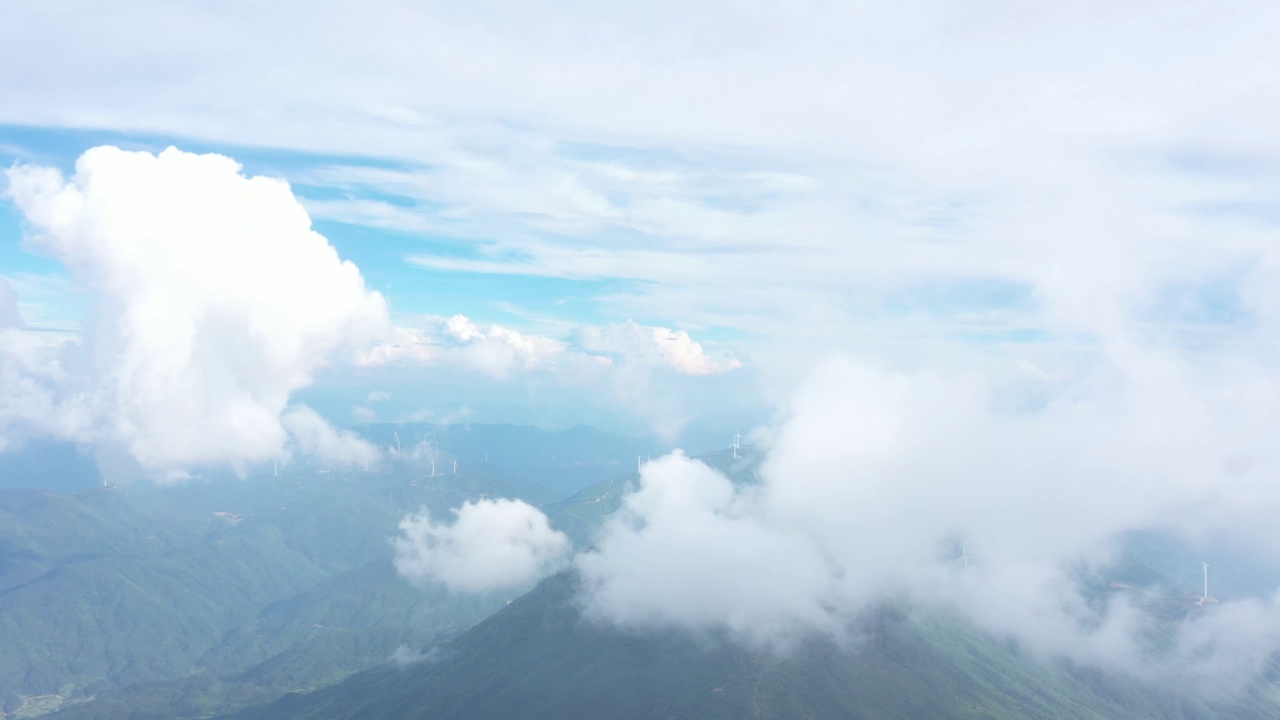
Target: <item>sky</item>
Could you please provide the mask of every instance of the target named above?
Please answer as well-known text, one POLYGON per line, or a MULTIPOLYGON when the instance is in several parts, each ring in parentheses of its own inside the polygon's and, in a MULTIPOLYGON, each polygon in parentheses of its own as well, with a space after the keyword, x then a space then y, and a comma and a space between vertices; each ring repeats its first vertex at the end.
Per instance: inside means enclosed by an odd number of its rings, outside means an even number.
MULTIPOLYGON (((941 582, 933 549, 947 537, 968 537, 1018 608, 1053 607, 1048 625, 952 594, 975 618, 1005 632, 1011 622, 1055 652, 1082 633, 1063 617, 1062 564, 1099 556, 1123 532, 1160 525, 1203 536, 1226 528, 1260 537, 1280 498, 1267 481, 1280 466, 1269 441, 1280 420, 1280 389, 1273 378, 1280 327, 1280 149, 1274 2, 1109 2, 689 3, 163 2, 19 3, 0 31, 0 164, 6 165, 0 223, 0 449, 48 435, 91 447, 105 468, 172 481, 210 463, 240 468, 308 455, 355 463, 378 455, 344 428, 370 420, 515 421, 560 428, 580 422, 678 440, 693 427, 744 428, 768 454, 762 491, 745 495, 675 455, 657 463, 605 543, 576 561, 594 584, 600 615, 621 622, 829 628, 872 595, 841 580, 852 563, 876 565, 876 588, 918 593, 941 582), (659 561, 686 544, 661 528, 708 528, 704 537, 742 536, 689 557, 747 578, 766 568, 797 573, 795 594, 726 610, 711 591, 680 605, 627 590, 632 567, 652 568, 646 587, 680 587, 679 564, 659 561), (859 554, 890 529, 888 566, 859 554), (905 515, 921 520, 867 534, 858 529, 905 515), (942 514, 913 498, 955 497, 942 514), (778 550, 739 558, 743 545, 778 550)), ((466 517, 537 532, 517 568, 524 578, 565 548, 519 506, 473 505, 466 517)), ((1126 657, 1140 632, 1112 614, 1075 655, 1126 657)), ((406 518, 406 543, 462 542, 444 517, 406 518)), ((1213 618, 1275 616, 1258 598, 1213 618)), ((412 568, 453 567, 419 552, 412 568)))

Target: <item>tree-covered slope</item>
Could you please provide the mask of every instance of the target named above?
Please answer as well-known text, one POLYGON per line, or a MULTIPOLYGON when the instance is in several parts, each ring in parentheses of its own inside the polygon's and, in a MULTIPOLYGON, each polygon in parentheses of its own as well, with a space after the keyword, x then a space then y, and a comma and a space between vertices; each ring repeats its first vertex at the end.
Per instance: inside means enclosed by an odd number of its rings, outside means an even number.
POLYGON ((811 639, 786 653, 750 650, 726 640, 673 633, 629 634, 588 622, 576 610, 574 578, 566 573, 549 580, 460 637, 437 648, 429 659, 407 668, 384 667, 361 673, 331 688, 293 696, 236 716, 237 720, 316 720, 360 717, 372 720, 453 719, 490 720, 680 718, 869 718, 913 720, 923 718, 1023 719, 1027 718, 1244 719, 1275 717, 1280 708, 1265 692, 1248 693, 1228 703, 1213 705, 1176 690, 1029 657, 1012 643, 983 635, 961 620, 945 614, 920 614, 889 603, 861 618, 855 639, 843 645, 811 639))
MULTIPOLYGON (((537 492, 507 465, 476 463, 430 477, 428 459, 404 456, 368 473, 293 467, 276 476, 204 478, 174 487, 134 486, 90 489, 73 495, 35 490, 0 490, 0 673, 0 704, 7 713, 24 707, 24 715, 70 703, 83 712, 89 705, 142 708, 141 698, 181 696, 186 716, 193 716, 328 683, 386 660, 400 644, 422 645, 464 630, 513 596, 465 597, 411 587, 393 572, 390 542, 400 519, 425 504, 438 516, 466 500, 489 495, 532 499, 537 492), (239 678, 252 670, 247 685, 239 678)), ((601 462, 602 450, 579 437, 582 475, 571 487, 605 477, 624 461, 601 462)), ((557 434, 503 427, 490 431, 477 426, 473 436, 494 440, 511 433, 529 435, 530 442, 557 434)), ((554 462, 573 464, 573 445, 566 440, 555 449, 554 462)), ((519 454, 508 450, 502 463, 518 464, 519 454)))

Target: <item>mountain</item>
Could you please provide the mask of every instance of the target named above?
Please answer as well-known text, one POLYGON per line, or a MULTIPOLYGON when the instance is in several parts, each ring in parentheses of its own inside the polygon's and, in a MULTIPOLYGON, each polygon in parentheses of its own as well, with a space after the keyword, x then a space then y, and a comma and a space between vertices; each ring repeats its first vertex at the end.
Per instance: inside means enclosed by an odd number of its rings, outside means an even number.
MULTIPOLYGON (((387 478, 308 474, 176 488, 126 487, 67 494, 32 491, 0 491, 0 646, 0 700, 11 710, 33 696, 83 697, 198 672, 229 673, 253 667, 322 632, 312 625, 372 631, 392 621, 367 614, 325 624, 325 611, 367 601, 343 596, 376 585, 398 588, 385 600, 404 616, 398 631, 374 649, 383 657, 406 639, 428 640, 451 625, 465 627, 492 611, 498 602, 440 602, 404 586, 391 569, 389 540, 402 516, 423 504, 449 508, 481 493, 502 494, 506 486, 479 478, 458 477, 449 487, 424 488, 387 478)), ((328 663, 336 668, 295 687, 310 686, 318 679, 334 680, 371 662, 337 652, 328 663)))
POLYGON ((104 693, 92 701, 67 703, 54 717, 85 720, 96 719, 205 717, 211 713, 274 700, 286 692, 318 687, 336 682, 355 672, 387 662, 400 647, 428 645, 457 634, 505 603, 504 596, 456 596, 440 590, 412 588, 396 575, 391 563, 383 559, 335 576, 294 597, 271 605, 249 622, 230 632, 220 643, 197 659, 198 671, 174 678, 135 683, 104 693))
MULTIPOLYGON (((1274 718, 1280 715, 1280 699, 1264 680, 1240 696, 1209 701, 1185 691, 1034 656, 1012 641, 987 635, 956 615, 887 602, 862 615, 848 642, 812 639, 783 654, 748 649, 723 637, 662 632, 639 635, 604 627, 584 619, 578 609, 576 580, 571 572, 552 577, 466 633, 421 652, 422 662, 406 668, 386 666, 362 672, 332 687, 290 696, 235 716, 235 720, 360 718, 471 718, 497 720, 516 718, 890 718, 1178 718, 1189 720, 1274 718)), ((1242 546, 1220 538, 1195 546, 1166 533, 1143 532, 1121 538, 1112 565, 1080 580, 1093 602, 1105 603, 1118 594, 1170 624, 1204 609, 1195 604, 1200 557, 1207 553, 1221 565, 1214 592, 1223 599, 1255 594, 1280 582, 1280 568, 1270 567, 1242 546)), ((618 508, 637 477, 633 474, 600 482, 545 508, 557 527, 571 534, 579 548, 589 544, 600 524, 618 508)), ((742 483, 755 482, 756 460, 719 452, 701 458, 742 483)), ((1273 662, 1265 678, 1276 679, 1280 666, 1273 662)))
MULTIPOLYGON (((104 488, 73 495, 31 491, 0 491, 0 643, 0 684, 8 712, 24 718, 51 711, 58 720, 158 720, 162 718, 538 718, 757 717, 1182 718, 1187 719, 1280 717, 1280 708, 1261 687, 1231 702, 1211 703, 1174 690, 1032 657, 1010 642, 982 634, 960 618, 888 602, 861 616, 849 643, 810 640, 781 655, 748 649, 721 637, 669 633, 629 634, 587 622, 577 611, 575 576, 558 574, 519 598, 495 594, 477 597, 410 587, 394 573, 387 541, 401 515, 425 503, 437 511, 481 494, 518 496, 530 490, 513 471, 503 481, 461 462, 459 473, 424 478, 420 459, 405 459, 377 473, 321 473, 315 468, 244 480, 225 479, 166 488, 104 488)), ((1121 592, 1170 621, 1201 610, 1188 600, 1199 585, 1199 559, 1208 549, 1217 569, 1215 595, 1225 598, 1273 586, 1280 575, 1228 543, 1196 548, 1156 532, 1127 537, 1106 576, 1080 578, 1099 599, 1121 592)), ((554 524, 584 548, 638 479, 633 466, 583 451, 582 466, 596 468, 595 481, 563 500, 542 505, 554 524)), ((742 483, 754 483, 757 459, 720 451, 701 458, 742 483)), ((570 463, 573 457, 550 454, 533 463, 570 463)), ((539 430, 526 436, 542 453, 548 446, 539 430)))
MULTIPOLYGON (((0 710, 29 716, 61 707, 68 717, 123 717, 154 710, 157 717, 196 717, 272 699, 287 691, 318 687, 383 662, 401 645, 421 647, 461 632, 506 603, 513 595, 467 597, 411 587, 393 571, 389 541, 402 517, 426 504, 438 515, 482 495, 532 499, 542 491, 520 477, 521 455, 510 448, 496 455, 502 462, 470 462, 432 478, 425 457, 406 457, 369 473, 298 465, 246 479, 214 474, 169 488, 141 484, 64 493, 27 489, 0 489, 0 677, 0 710)), ((492 432, 476 425, 468 437, 529 436, 529 447, 547 449, 546 435, 560 438, 554 455, 535 454, 530 464, 549 478, 557 465, 582 467, 575 480, 561 482, 574 489, 615 473, 628 456, 610 462, 593 440, 626 445, 639 442, 578 429, 564 435, 504 426, 492 432)), ((14 481, 33 486, 43 478, 14 481)))
POLYGON ((330 688, 285 697, 274 703, 235 715, 234 720, 410 719, 539 720, 674 718, 871 718, 913 720, 925 718, 1023 719, 1027 718, 1274 719, 1280 707, 1269 693, 1259 691, 1216 705, 1168 687, 1152 686, 1059 662, 1041 661, 1020 651, 1016 644, 982 634, 955 616, 914 612, 889 602, 861 618, 854 640, 843 645, 815 638, 784 654, 747 649, 725 639, 668 632, 629 634, 584 620, 575 603, 576 579, 566 572, 549 579, 490 618, 406 668, 386 666, 363 672, 330 688))
POLYGON ((559 500, 594 482, 634 471, 634 458, 665 452, 669 447, 653 439, 624 436, 581 425, 558 431, 549 431, 533 427, 503 424, 376 423, 353 428, 377 446, 397 449, 398 454, 420 464, 434 459, 440 472, 451 472, 455 459, 462 468, 483 473, 518 490, 519 496, 540 503, 559 500))
POLYGON ((45 440, 32 440, 19 447, 0 454, 0 489, 41 489, 62 492, 73 492, 92 488, 101 485, 101 477, 93 459, 72 444, 45 440))

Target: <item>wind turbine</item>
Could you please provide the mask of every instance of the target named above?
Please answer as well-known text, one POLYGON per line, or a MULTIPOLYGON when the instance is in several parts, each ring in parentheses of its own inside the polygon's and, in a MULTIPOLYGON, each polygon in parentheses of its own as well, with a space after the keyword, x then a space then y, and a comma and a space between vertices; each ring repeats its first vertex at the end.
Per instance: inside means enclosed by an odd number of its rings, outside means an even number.
POLYGON ((1202 561, 1204 577, 1204 592, 1200 602, 1201 606, 1209 601, 1208 571, 1209 567, 1207 563, 1202 561))
POLYGON ((733 452, 733 459, 739 459, 738 451, 740 447, 741 436, 738 430, 739 429, 735 429, 735 434, 733 440, 732 446, 733 452))
POLYGON ((637 455, 637 473, 640 473, 641 471, 642 464, 640 455, 637 455))
POLYGON ((431 468, 430 477, 436 477, 435 461, 431 459, 431 468))
POLYGON ((457 459, 453 460, 453 474, 457 474, 457 459))

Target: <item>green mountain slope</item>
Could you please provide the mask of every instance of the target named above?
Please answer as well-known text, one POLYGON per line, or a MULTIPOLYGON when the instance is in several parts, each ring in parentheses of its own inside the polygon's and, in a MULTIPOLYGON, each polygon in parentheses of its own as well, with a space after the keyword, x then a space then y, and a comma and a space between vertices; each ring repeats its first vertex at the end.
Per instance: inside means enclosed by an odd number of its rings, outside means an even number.
MULTIPOLYGON (((411 587, 394 573, 389 541, 402 517, 426 504, 437 515, 479 496, 515 497, 537 503, 552 488, 575 490, 629 468, 643 441, 579 427, 559 433, 513 426, 433 426, 418 424, 362 428, 384 447, 399 437, 407 453, 367 473, 298 465, 246 479, 218 473, 173 487, 96 487, 74 494, 0 488, 0 711, 32 716, 60 708, 64 717, 199 717, 273 699, 286 692, 323 686, 386 661, 401 645, 423 647, 461 632, 505 604, 513 595, 470 597, 411 587), (408 451, 426 440, 430 454, 408 451), (430 458, 437 460, 437 475, 430 476, 430 458)), ((48 477, 9 478, 19 485, 47 485, 48 477)))
POLYGON ((390 561, 380 560, 330 578, 305 592, 266 608, 252 621, 235 629, 218 645, 197 660, 200 671, 180 678, 133 684, 84 703, 71 704, 54 715, 59 718, 100 719, 198 717, 275 699, 285 692, 331 684, 355 672, 387 662, 399 646, 424 646, 459 633, 506 602, 502 597, 451 596, 443 591, 412 588, 396 575, 390 561))
POLYGON ((574 607, 574 578, 564 573, 549 580, 475 628, 438 648, 435 659, 403 669, 385 667, 359 674, 331 688, 298 695, 235 716, 237 720, 469 718, 474 720, 682 718, 1010 718, 1258 719, 1275 717, 1280 707, 1260 691, 1226 705, 1211 705, 1176 691, 1026 657, 1012 644, 983 635, 955 617, 909 614, 894 606, 883 607, 862 619, 859 640, 847 648, 814 640, 786 655, 750 651, 729 642, 677 634, 631 635, 586 622, 574 607))

